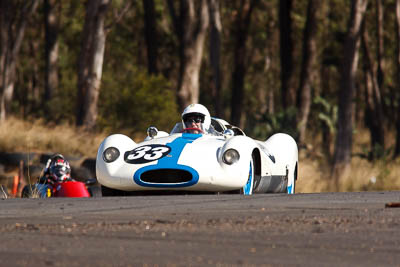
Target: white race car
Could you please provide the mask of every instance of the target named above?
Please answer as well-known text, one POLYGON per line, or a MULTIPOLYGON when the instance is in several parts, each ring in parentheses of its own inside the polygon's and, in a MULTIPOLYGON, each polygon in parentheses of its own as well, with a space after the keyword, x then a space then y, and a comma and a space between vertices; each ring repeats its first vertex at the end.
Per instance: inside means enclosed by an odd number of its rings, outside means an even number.
POLYGON ((210 132, 202 134, 187 133, 181 123, 177 123, 170 134, 152 127, 148 129, 146 138, 143 142, 137 143, 127 136, 120 134, 115 134, 107 137, 101 144, 98 150, 96 162, 96 172, 97 178, 102 187, 103 196, 139 195, 148 194, 186 193, 235 192, 248 195, 256 193, 294 193, 298 170, 298 150, 296 142, 291 136, 281 133, 274 134, 266 141, 259 141, 246 136, 242 130, 233 126, 221 119, 212 118, 210 132))

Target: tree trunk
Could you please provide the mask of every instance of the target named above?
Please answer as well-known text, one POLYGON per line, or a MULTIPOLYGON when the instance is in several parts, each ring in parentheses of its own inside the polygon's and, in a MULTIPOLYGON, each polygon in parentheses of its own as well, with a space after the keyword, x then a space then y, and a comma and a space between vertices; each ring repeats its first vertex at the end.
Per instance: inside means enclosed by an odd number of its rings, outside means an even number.
POLYGON ((379 88, 382 90, 383 86, 384 78, 384 70, 383 72, 384 66, 384 39, 383 18, 383 9, 382 0, 376 0, 376 26, 377 32, 376 30, 377 37, 376 35, 377 45, 377 80, 379 88))
POLYGON ((109 0, 89 0, 86 5, 86 13, 81 50, 79 59, 78 82, 78 98, 77 117, 76 122, 77 126, 83 126, 88 129, 93 129, 95 126, 98 113, 97 103, 100 90, 104 53, 106 38, 106 34, 104 24, 107 10, 111 1, 109 0))
POLYGON ((309 0, 308 4, 307 13, 307 19, 304 31, 303 44, 303 57, 301 73, 300 80, 300 85, 298 91, 298 119, 299 139, 299 143, 304 143, 311 103, 311 80, 317 53, 316 48, 317 18, 316 17, 320 2, 319 0, 309 0))
MULTIPOLYGON (((396 75, 397 88, 400 88, 400 0, 396 0, 396 24, 395 22, 396 30, 396 72, 397 70, 396 75)), ((398 157, 400 154, 400 106, 397 107, 396 126, 396 141, 394 157, 398 157)), ((400 98, 400 94, 397 89, 396 93, 396 97, 399 104, 400 98)))
POLYGON ((45 36, 45 91, 43 101, 43 105, 46 111, 46 113, 50 111, 50 107, 48 103, 53 97, 58 87, 58 68, 59 46, 58 38, 59 26, 59 20, 60 14, 56 11, 57 5, 59 5, 58 1, 54 0, 44 0, 45 36))
POLYGON ((37 114, 40 109, 41 103, 41 87, 39 82, 40 76, 40 63, 39 65, 40 60, 38 60, 38 55, 40 55, 40 39, 31 40, 29 46, 30 59, 29 60, 32 70, 31 75, 29 75, 29 84, 26 91, 27 104, 24 108, 27 113, 21 113, 27 115, 36 113, 37 114))
POLYGON ((148 69, 148 74, 157 74, 158 72, 157 62, 158 54, 158 41, 156 27, 156 18, 154 4, 154 0, 143 0, 145 24, 145 36, 147 49, 148 69))
POLYGON ((38 6, 39 0, 25 1, 0 1, 0 29, 1 33, 0 44, 0 121, 4 121, 9 113, 14 91, 14 87, 16 67, 16 63, 18 59, 18 55, 24 35, 27 22, 29 18, 38 6))
POLYGON ((280 0, 279 3, 279 13, 280 45, 281 76, 281 90, 282 104, 283 110, 291 106, 295 105, 295 92, 294 88, 292 84, 293 74, 293 43, 291 33, 292 35, 292 21, 291 16, 292 4, 292 0, 280 0))
POLYGON ((365 116, 366 124, 369 127, 371 139, 371 159, 377 156, 375 149, 379 146, 384 149, 384 120, 381 96, 380 88, 377 79, 377 74, 376 67, 373 60, 371 51, 369 47, 369 38, 367 30, 364 23, 362 39, 362 45, 364 53, 364 62, 366 94, 366 112, 365 116))
POLYGON ((339 95, 338 123, 333 165, 331 175, 331 180, 336 190, 339 190, 339 180, 349 174, 351 167, 352 134, 353 130, 353 114, 354 112, 353 105, 355 90, 355 78, 358 62, 360 40, 361 26, 367 5, 368 0, 352 0, 351 16, 344 45, 339 95))
POLYGON ((220 38, 222 29, 222 27, 220 15, 219 0, 208 0, 208 4, 210 17, 210 49, 209 47, 210 55, 210 63, 213 75, 212 84, 211 82, 212 92, 214 101, 215 117, 223 117, 222 110, 221 82, 220 63, 220 52, 221 42, 220 38))
POLYGON ((180 44, 180 65, 178 82, 177 97, 179 107, 182 110, 191 103, 198 103, 199 99, 199 76, 206 34, 209 23, 209 15, 206 0, 197 1, 193 0, 180 0, 180 13, 179 20, 176 14, 173 1, 169 0, 168 3, 170 14, 174 24, 175 31, 178 37, 180 44))
POLYGON ((244 78, 247 70, 247 66, 246 62, 247 58, 246 52, 246 43, 248 36, 251 20, 252 12, 255 6, 258 2, 258 0, 242 0, 241 4, 236 20, 236 26, 234 54, 234 69, 232 75, 232 87, 231 110, 231 123, 240 127, 244 127, 241 124, 242 109, 244 96, 244 78))

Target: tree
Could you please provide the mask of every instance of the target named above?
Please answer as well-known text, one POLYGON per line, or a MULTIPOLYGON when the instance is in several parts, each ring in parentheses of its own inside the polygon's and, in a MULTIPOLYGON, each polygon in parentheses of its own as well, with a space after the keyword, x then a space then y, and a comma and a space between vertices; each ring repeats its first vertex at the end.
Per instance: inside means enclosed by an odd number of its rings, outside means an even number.
POLYGON ((374 62, 372 54, 369 45, 369 36, 365 26, 365 22, 363 22, 362 45, 364 53, 364 68, 366 99, 366 108, 365 117, 366 125, 369 127, 371 139, 371 156, 372 158, 381 156, 378 154, 382 152, 385 146, 384 137, 384 117, 383 113, 381 93, 379 84, 378 79, 377 68, 374 62))
MULTIPOLYGON (((395 63, 396 69, 396 75, 395 80, 396 78, 397 88, 399 88, 400 86, 400 0, 396 0, 395 16, 396 20, 395 27, 396 25, 396 59, 395 63)), ((400 105, 398 104, 397 108, 396 129, 396 140, 395 151, 394 156, 396 157, 400 155, 400 105)), ((398 91, 397 94, 397 103, 400 103, 400 97, 398 91)))
POLYGON ((352 2, 350 18, 343 50, 343 55, 341 67, 341 74, 339 94, 339 102, 337 134, 336 139, 334 156, 334 160, 332 168, 331 176, 333 184, 338 191, 339 182, 340 178, 346 176, 350 172, 351 166, 351 153, 352 145, 353 123, 353 111, 355 88, 355 81, 358 62, 361 28, 362 21, 367 7, 368 0, 356 0, 352 2))
POLYGON ((26 26, 29 18, 38 6, 39 0, 25 1, 0 1, 0 36, 1 34, 0 43, 0 121, 4 121, 9 113, 14 91, 14 87, 17 59, 18 61, 18 56, 24 36, 26 26))
POLYGON ((77 126, 83 126, 89 129, 93 129, 96 124, 96 121, 98 113, 97 103, 100 90, 105 44, 106 40, 105 21, 106 14, 111 0, 89 0, 86 4, 86 11, 82 42, 78 66, 78 101, 76 122, 77 126))
POLYGON ((158 41, 156 27, 156 20, 155 9, 153 0, 143 0, 144 13, 145 23, 145 36, 147 49, 148 69, 148 74, 157 74, 158 72, 157 62, 158 54, 158 41))
POLYGON ((43 99, 44 106, 47 112, 49 111, 49 107, 47 103, 53 98, 54 94, 58 87, 59 80, 58 79, 58 68, 59 46, 58 38, 59 28, 59 20, 60 14, 55 10, 61 4, 54 0, 44 0, 44 9, 45 31, 45 91, 43 99))
POLYGON ((199 99, 199 77, 204 47, 204 43, 209 22, 209 15, 206 0, 194 1, 196 0, 181 0, 179 18, 176 15, 174 4, 172 0, 168 0, 168 5, 174 26, 174 28, 179 40, 179 57, 180 63, 177 94, 178 104, 181 110, 191 103, 197 103, 199 99))
POLYGON ((283 110, 295 104, 295 92, 292 84, 293 74, 293 51, 294 49, 292 37, 292 20, 291 16, 292 4, 292 0, 280 0, 279 3, 279 19, 280 41, 280 51, 281 73, 281 94, 282 104, 283 110))
POLYGON ((220 14, 219 0, 208 0, 208 4, 210 21, 209 54, 210 52, 210 63, 213 75, 212 83, 211 84, 213 97, 214 101, 215 115, 217 117, 222 117, 222 106, 221 83, 220 60, 221 38, 222 25, 221 21, 220 14))
POLYGON ((384 54, 384 44, 383 39, 384 41, 383 16, 383 9, 382 0, 376 0, 376 24, 377 32, 376 30, 377 50, 377 80, 379 88, 383 89, 382 88, 384 80, 384 72, 383 70, 385 65, 383 56, 384 54))
POLYGON ((307 10, 307 17, 306 24, 304 29, 303 46, 303 57, 301 70, 300 83, 298 91, 298 115, 299 143, 304 143, 305 136, 310 109, 311 103, 311 81, 313 72, 313 68, 315 63, 317 54, 316 47, 317 19, 317 12, 321 1, 315 0, 309 0, 307 10))
POLYGON ((236 33, 235 31, 234 61, 234 69, 232 75, 232 86, 231 109, 231 123, 242 127, 241 122, 242 110, 244 94, 244 79, 247 69, 247 65, 246 42, 248 38, 249 31, 251 20, 251 16, 255 6, 258 2, 258 0, 242 0, 240 4, 239 11, 236 18, 235 27, 236 33))

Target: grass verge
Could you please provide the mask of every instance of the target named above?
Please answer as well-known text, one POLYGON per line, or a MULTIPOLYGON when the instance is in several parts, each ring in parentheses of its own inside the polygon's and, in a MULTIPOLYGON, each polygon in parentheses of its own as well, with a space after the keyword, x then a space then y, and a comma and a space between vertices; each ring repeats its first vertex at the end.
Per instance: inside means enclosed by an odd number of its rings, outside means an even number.
POLYGON ((61 153, 67 155, 71 155, 91 157, 95 157, 100 144, 107 134, 105 133, 91 133, 67 124, 57 125, 47 125, 41 120, 29 121, 25 121, 14 118, 10 118, 0 124, 0 151, 11 152, 42 152, 61 153))

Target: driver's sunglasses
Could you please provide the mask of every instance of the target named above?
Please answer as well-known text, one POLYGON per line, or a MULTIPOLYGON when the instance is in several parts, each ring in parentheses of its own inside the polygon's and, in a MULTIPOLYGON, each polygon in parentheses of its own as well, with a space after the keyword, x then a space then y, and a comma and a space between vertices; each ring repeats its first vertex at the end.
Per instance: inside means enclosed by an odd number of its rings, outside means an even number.
POLYGON ((185 124, 186 123, 190 123, 192 122, 197 123, 201 123, 203 122, 203 118, 199 117, 188 117, 184 119, 185 124))

